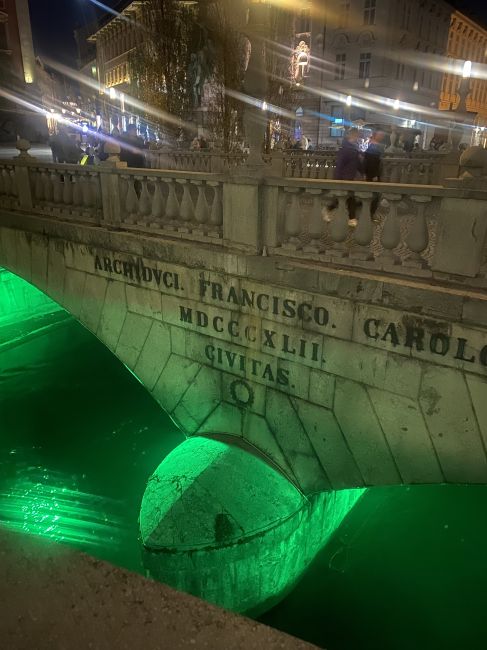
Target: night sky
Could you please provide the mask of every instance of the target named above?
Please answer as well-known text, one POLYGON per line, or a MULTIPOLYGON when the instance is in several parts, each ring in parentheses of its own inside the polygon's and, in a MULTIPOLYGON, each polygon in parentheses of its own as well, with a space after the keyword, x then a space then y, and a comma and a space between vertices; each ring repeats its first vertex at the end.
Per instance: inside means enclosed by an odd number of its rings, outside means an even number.
MULTIPOLYGON (((90 0, 29 0, 36 51, 41 55, 46 55, 73 65, 76 58, 76 49, 73 34, 75 27, 90 24, 102 13, 90 0)), ((450 1, 453 6, 487 26, 487 3, 483 0, 450 1)), ((104 3, 110 6, 117 4, 117 0, 104 0, 104 3)))

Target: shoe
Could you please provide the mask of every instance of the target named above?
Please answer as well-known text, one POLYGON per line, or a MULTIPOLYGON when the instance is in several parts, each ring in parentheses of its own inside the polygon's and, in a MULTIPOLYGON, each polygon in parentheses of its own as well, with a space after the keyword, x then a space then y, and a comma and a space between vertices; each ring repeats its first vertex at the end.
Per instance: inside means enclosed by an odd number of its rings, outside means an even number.
POLYGON ((356 218, 352 218, 354 219, 349 219, 348 224, 351 227, 356 227, 358 224, 358 222, 356 218))

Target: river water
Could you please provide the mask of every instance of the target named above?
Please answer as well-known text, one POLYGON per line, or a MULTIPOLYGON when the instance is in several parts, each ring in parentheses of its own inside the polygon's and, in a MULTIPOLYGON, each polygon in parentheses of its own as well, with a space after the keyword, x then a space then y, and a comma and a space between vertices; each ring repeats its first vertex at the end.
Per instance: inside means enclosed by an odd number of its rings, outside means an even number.
MULTIPOLYGON (((15 333, 16 347, 0 348, 0 526, 57 539, 131 570, 142 572, 137 535, 137 518, 146 480, 167 453, 184 439, 140 384, 113 355, 75 321, 58 314, 44 315, 39 336, 29 331, 40 326, 39 321, 15 333), (9 371, 5 372, 7 355, 9 371)), ((407 488, 374 488, 358 503, 290 595, 260 620, 330 650, 474 650, 486 647, 487 521, 487 486, 434 486, 407 488)), ((3 330, 4 343, 13 333, 3 330)))

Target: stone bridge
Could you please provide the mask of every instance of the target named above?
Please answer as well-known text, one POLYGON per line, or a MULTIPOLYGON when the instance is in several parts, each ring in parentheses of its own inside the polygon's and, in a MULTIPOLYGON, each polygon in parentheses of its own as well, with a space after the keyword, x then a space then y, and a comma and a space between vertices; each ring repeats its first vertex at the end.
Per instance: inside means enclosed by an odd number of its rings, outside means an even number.
MULTIPOLYGON (((45 292, 87 327, 129 368, 190 439, 190 446, 174 453, 184 465, 191 457, 202 463, 191 480, 176 459, 170 467, 163 463, 149 484, 141 514, 142 539, 149 550, 228 548, 246 538, 252 557, 263 552, 259 535, 268 528, 284 531, 287 540, 272 538, 274 569, 291 548, 301 548, 300 572, 334 528, 324 526, 323 512, 337 524, 362 492, 349 490, 377 485, 487 482, 487 267, 486 262, 487 192, 453 181, 442 186, 350 183, 335 181, 225 175, 121 168, 116 160, 96 168, 39 163, 23 153, 17 160, 0 162, 0 264, 45 292), (175 483, 194 500, 178 510, 169 497, 175 483), (308 544, 302 522, 315 521, 320 532, 308 544), (216 505, 209 519, 201 504, 211 488, 216 505), (240 504, 250 493, 254 505, 248 522, 240 504), (358 212, 358 227, 349 227, 350 196, 358 212), (188 507, 192 518, 190 540, 186 535, 188 507), (256 483, 242 488, 246 472, 256 483), (379 209, 370 209, 379 192, 379 209)), ((269 601, 293 582, 290 569, 278 584, 235 603, 210 590, 209 599, 246 612, 269 601)), ((163 578, 197 594, 187 565, 178 565, 175 578, 166 565, 163 578)), ((159 553, 155 562, 167 564, 168 553, 159 553)))

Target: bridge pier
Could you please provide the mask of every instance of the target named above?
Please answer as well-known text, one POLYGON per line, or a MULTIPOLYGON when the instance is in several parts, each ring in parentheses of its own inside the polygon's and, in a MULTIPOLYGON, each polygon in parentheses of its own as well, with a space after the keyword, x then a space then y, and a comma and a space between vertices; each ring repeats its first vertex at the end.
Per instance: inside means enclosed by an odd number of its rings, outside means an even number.
POLYGON ((363 493, 363 489, 314 494, 307 498, 281 473, 266 462, 256 449, 244 444, 237 445, 231 436, 216 438, 192 437, 175 449, 160 465, 150 479, 141 504, 140 525, 144 563, 149 575, 175 588, 236 612, 258 615, 275 605, 293 586, 363 493))

